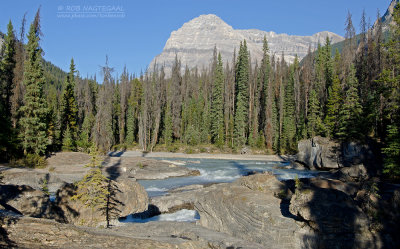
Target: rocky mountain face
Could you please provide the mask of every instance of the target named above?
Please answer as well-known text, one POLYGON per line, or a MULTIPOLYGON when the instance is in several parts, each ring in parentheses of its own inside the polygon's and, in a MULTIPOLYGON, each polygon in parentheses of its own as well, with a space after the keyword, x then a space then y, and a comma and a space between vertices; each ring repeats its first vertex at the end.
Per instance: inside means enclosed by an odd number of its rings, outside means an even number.
MULTIPOLYGON (((392 15, 394 10, 395 5, 400 2, 400 0, 392 0, 387 10, 383 16, 382 16, 381 20, 384 25, 383 24, 384 29, 389 29, 390 25, 393 25, 394 23, 392 15)), ((375 24, 376 26, 376 23, 375 24)))
POLYGON ((172 32, 164 47, 162 53, 155 57, 149 65, 149 70, 153 71, 156 62, 158 66, 165 65, 166 73, 169 74, 176 56, 181 60, 181 64, 183 68, 187 66, 191 68, 197 67, 201 69, 208 66, 212 59, 213 51, 215 45, 222 56, 224 62, 231 62, 233 57, 234 51, 238 51, 240 43, 245 39, 248 47, 253 65, 262 58, 262 49, 264 35, 268 39, 270 54, 280 58, 284 54, 285 61, 292 63, 296 55, 301 59, 306 55, 309 47, 315 48, 319 42, 324 43, 327 36, 335 43, 344 40, 344 38, 331 32, 325 31, 317 33, 311 36, 300 36, 284 34, 278 34, 274 32, 268 32, 255 29, 243 30, 235 30, 216 15, 210 14, 207 15, 202 15, 184 24, 180 29, 172 32))

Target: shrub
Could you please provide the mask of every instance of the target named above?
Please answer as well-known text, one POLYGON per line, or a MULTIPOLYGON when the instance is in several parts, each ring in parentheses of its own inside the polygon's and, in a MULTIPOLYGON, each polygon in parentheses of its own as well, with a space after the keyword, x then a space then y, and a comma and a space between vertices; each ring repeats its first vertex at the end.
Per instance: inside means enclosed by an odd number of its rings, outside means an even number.
POLYGON ((11 163, 12 166, 16 166, 32 168, 44 168, 47 166, 47 162, 44 157, 41 156, 36 154, 28 154, 23 158, 19 159, 12 162, 11 163))

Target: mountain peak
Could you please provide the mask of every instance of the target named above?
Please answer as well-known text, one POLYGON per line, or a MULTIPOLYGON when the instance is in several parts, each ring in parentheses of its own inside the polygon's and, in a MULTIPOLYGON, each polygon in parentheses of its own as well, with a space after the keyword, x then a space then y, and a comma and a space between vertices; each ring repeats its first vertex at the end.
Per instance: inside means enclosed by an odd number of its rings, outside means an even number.
POLYGON ((217 27, 221 28, 223 27, 232 29, 233 28, 226 23, 219 17, 214 14, 203 14, 185 23, 181 28, 182 29, 190 29, 188 28, 195 29, 207 29, 207 27, 213 27, 217 28, 217 27))
POLYGON ((241 41, 246 40, 248 48, 251 54, 252 63, 262 60, 263 52, 262 52, 264 35, 267 39, 269 44, 271 54, 275 54, 276 59, 284 55, 287 62, 292 63, 296 55, 301 59, 306 55, 309 47, 316 48, 319 43, 324 43, 327 36, 334 43, 341 41, 345 38, 333 33, 325 31, 317 33, 312 36, 298 36, 283 34, 277 34, 271 31, 267 32, 255 29, 241 30, 236 30, 226 23, 219 17, 213 14, 206 15, 201 15, 185 23, 182 27, 177 30, 172 32, 164 47, 162 53, 155 57, 149 66, 149 70, 153 70, 154 64, 163 65, 166 70, 165 72, 168 76, 177 55, 180 60, 183 67, 187 66, 191 69, 197 67, 201 69, 208 66, 212 60, 213 50, 215 46, 220 53, 224 62, 232 60, 234 50, 238 50, 239 45, 241 41))

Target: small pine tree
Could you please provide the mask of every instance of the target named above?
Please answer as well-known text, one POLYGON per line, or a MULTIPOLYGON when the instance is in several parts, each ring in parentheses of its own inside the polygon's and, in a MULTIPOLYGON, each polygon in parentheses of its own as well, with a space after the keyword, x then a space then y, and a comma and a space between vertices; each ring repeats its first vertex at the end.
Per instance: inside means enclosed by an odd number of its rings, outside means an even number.
POLYGON ((63 135, 62 148, 63 151, 74 151, 76 147, 75 142, 75 140, 73 138, 71 132, 71 130, 68 125, 63 135))
POLYGON ((78 148, 83 151, 88 151, 89 149, 92 145, 90 137, 91 137, 91 130, 93 126, 95 118, 92 114, 87 114, 89 115, 86 115, 83 122, 82 127, 80 131, 79 138, 76 145, 77 145, 78 148))
POLYGON ((109 185, 109 180, 102 172, 102 167, 98 158, 97 151, 93 146, 91 149, 91 160, 89 164, 85 166, 91 168, 88 172, 83 178, 83 179, 75 183, 77 189, 76 194, 70 199, 79 201, 87 207, 91 208, 92 212, 98 209, 105 209, 107 205, 108 198, 110 193, 108 189, 109 185))

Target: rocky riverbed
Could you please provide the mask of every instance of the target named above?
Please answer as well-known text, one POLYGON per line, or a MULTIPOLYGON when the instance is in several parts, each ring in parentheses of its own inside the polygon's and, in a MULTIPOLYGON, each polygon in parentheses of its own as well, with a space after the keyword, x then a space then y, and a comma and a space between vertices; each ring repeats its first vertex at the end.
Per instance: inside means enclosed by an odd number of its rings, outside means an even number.
MULTIPOLYGON (((72 182, 80 179, 87 169, 82 166, 90 159, 85 154, 79 153, 66 154, 62 153, 49 159, 48 168, 38 170, 1 167, 6 184, 0 185, 1 196, 0 203, 0 247, 45 248, 182 248, 397 248, 399 242, 395 234, 399 225, 400 190, 399 186, 380 183, 374 176, 369 174, 369 168, 359 161, 352 165, 318 177, 296 181, 282 179, 271 173, 261 173, 250 171, 251 175, 238 178, 232 182, 213 184, 194 184, 168 189, 164 195, 149 197, 140 182, 152 179, 170 179, 183 176, 188 177, 202 173, 181 165, 188 161, 158 160, 149 158, 145 155, 134 155, 103 158, 104 172, 112 179, 111 183, 117 185, 120 191, 115 197, 118 211, 113 218, 110 229, 104 229, 105 221, 97 218, 102 216, 101 211, 92 216, 85 207, 78 203, 71 202, 70 197, 74 190, 72 182), (187 212, 198 212, 198 222, 149 221, 145 223, 132 223, 118 218, 134 213, 139 217, 145 218, 162 213, 187 212), (47 177, 50 188, 55 190, 55 200, 51 202, 49 197, 41 190, 41 177, 47 177), (73 155, 80 160, 74 161, 73 155)), ((237 163, 237 169, 245 170, 246 163, 237 163)), ((320 151, 326 151, 323 144, 318 147, 320 151)), ((294 167, 296 158, 292 159, 294 167)))

